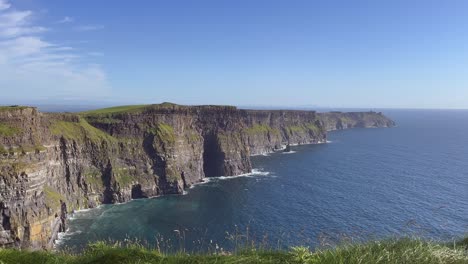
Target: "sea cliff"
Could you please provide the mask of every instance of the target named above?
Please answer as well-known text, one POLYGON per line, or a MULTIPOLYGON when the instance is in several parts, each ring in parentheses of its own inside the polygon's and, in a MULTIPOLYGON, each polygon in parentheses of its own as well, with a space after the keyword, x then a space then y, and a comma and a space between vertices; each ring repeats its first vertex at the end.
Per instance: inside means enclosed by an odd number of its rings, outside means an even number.
POLYGON ((229 106, 184 106, 166 103, 157 105, 125 106, 78 113, 42 113, 32 107, 0 107, 0 221, 0 245, 18 247, 48 248, 52 247, 58 233, 65 230, 67 213, 73 210, 91 208, 104 203, 118 203, 134 199, 169 194, 179 194, 205 177, 230 176, 252 172, 250 156, 279 150, 288 144, 311 144, 327 142, 327 131, 357 127, 392 127, 395 123, 380 113, 370 112, 343 113, 339 112, 317 113, 313 111, 259 110, 244 110, 229 106))

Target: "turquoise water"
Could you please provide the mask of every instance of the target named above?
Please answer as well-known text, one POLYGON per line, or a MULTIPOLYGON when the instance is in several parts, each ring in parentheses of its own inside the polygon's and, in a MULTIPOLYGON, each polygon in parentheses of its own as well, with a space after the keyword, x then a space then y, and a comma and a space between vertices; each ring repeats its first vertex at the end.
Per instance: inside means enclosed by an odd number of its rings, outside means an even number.
POLYGON ((225 237, 237 232, 247 234, 258 242, 266 241, 272 246, 286 247, 291 245, 306 244, 312 247, 322 244, 332 244, 349 237, 362 240, 392 236, 414 235, 446 240, 466 234, 468 229, 468 111, 391 110, 383 112, 398 122, 398 127, 385 129, 356 129, 329 133, 330 144, 295 146, 291 154, 278 153, 253 157, 255 173, 242 177, 215 179, 190 189, 186 195, 137 200, 122 205, 108 205, 75 214, 70 222, 68 231, 59 242, 58 248, 81 248, 91 241, 136 239, 155 245, 156 237, 175 248, 180 247, 181 242, 186 249, 205 248, 216 244, 226 248, 232 247, 233 242, 225 237))

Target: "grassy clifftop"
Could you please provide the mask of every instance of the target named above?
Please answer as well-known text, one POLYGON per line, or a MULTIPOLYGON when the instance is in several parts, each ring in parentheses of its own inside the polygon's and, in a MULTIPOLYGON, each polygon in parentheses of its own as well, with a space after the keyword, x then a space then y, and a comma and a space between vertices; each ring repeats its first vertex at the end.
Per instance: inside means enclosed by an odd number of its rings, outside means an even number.
POLYGON ((130 113, 135 112, 133 113, 141 112, 151 107, 151 105, 127 105, 125 106, 119 106, 106 108, 88 111, 85 112, 81 112, 82 115, 92 115, 109 114, 130 113))
POLYGON ((79 113, 84 116, 91 116, 114 115, 132 113, 140 113, 153 110, 166 110, 170 109, 174 110, 178 110, 185 109, 183 110, 192 109, 211 109, 209 108, 218 109, 237 109, 233 106, 211 105, 202 105, 198 106, 180 105, 167 102, 159 104, 133 105, 129 105, 112 107, 93 110, 83 112, 79 113))
POLYGON ((106 141, 115 141, 115 139, 111 136, 105 132, 96 128, 89 124, 86 120, 82 118, 78 118, 77 122, 57 120, 51 124, 50 128, 51 134, 58 136, 62 136, 68 139, 83 140, 85 137, 95 142, 106 141))
POLYGON ((191 254, 183 252, 172 254, 165 254, 155 249, 151 250, 138 245, 131 245, 123 247, 118 245, 110 245, 103 243, 91 244, 84 253, 78 255, 63 253, 52 253, 41 251, 20 251, 8 249, 0 250, 0 263, 23 263, 27 264, 54 263, 68 264, 75 263, 107 263, 111 264, 126 263, 292 263, 316 264, 323 263, 332 264, 341 263, 345 264, 360 263, 424 263, 431 264, 450 263, 456 264, 468 263, 468 239, 452 244, 445 244, 430 242, 414 239, 401 239, 370 242, 363 244, 349 244, 330 249, 318 250, 312 253, 307 247, 293 247, 286 251, 279 251, 257 248, 251 248, 233 253, 223 251, 215 248, 212 253, 198 254, 191 254))

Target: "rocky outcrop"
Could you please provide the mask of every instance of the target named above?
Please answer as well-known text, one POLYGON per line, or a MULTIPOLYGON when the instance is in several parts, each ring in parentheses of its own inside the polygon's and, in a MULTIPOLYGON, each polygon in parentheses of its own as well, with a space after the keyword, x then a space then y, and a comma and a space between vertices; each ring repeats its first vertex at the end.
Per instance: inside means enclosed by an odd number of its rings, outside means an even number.
POLYGON ((94 207, 100 204, 124 202, 129 200, 167 194, 178 194, 204 178, 226 175, 237 175, 250 172, 252 168, 249 156, 282 149, 285 145, 320 143, 326 141, 326 131, 354 127, 383 127, 394 126, 393 122, 379 113, 318 113, 311 111, 268 111, 242 110, 228 106, 183 106, 165 103, 160 105, 118 107, 75 114, 59 114, 41 113, 30 107, 0 107, 0 221, 0 245, 20 247, 51 248, 58 233, 66 229, 66 216, 69 211, 94 207))
POLYGON ((334 111, 336 112, 320 113, 320 119, 322 120, 326 130, 329 131, 339 130, 353 128, 369 128, 388 127, 392 127, 396 125, 392 120, 387 118, 380 112, 338 112, 334 111))

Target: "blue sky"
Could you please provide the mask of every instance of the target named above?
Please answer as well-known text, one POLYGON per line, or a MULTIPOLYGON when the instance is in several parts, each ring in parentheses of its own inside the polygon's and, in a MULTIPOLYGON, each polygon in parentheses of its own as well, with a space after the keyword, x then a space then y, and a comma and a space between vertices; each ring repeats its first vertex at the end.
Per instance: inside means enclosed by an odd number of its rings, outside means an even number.
POLYGON ((410 1, 306 1, 216 0, 126 1, 0 0, 0 103, 62 103, 105 102, 111 104, 154 103, 169 101, 184 104, 219 104, 273 106, 370 107, 423 108, 468 108, 468 1, 459 0, 443 1, 418 0, 410 1))

